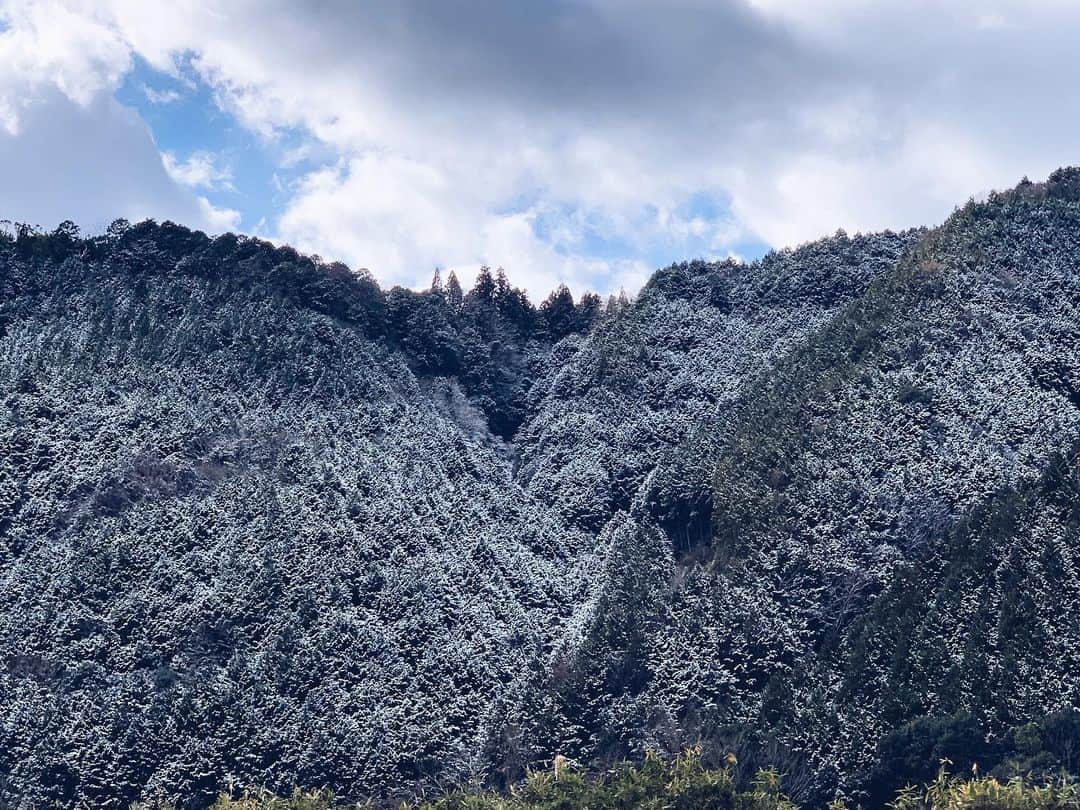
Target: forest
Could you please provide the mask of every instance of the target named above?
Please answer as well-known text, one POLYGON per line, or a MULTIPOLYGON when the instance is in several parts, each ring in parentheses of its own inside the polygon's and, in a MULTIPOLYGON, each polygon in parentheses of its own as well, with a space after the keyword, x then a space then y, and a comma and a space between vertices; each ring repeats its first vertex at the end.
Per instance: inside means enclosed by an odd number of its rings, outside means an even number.
POLYGON ((471 289, 438 272, 427 290, 383 289, 369 273, 241 235, 208 236, 173 223, 117 221, 102 234, 0 227, 0 807, 316 808, 427 802, 431 808, 620 807, 1075 807, 1080 742, 1080 169, 1064 170, 963 205, 937 227, 829 237, 748 262, 695 260, 659 269, 636 296, 575 295, 562 286, 537 305, 500 270, 483 269, 471 289))

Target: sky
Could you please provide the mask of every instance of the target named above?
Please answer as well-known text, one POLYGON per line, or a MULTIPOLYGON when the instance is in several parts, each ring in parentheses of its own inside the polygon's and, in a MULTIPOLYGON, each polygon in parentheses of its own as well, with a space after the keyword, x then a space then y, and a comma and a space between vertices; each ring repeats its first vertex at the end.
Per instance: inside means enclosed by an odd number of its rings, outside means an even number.
POLYGON ((383 284, 424 285, 438 266, 470 279, 481 264, 505 267, 511 279, 539 297, 559 283, 603 293, 638 289, 655 267, 696 257, 747 259, 833 233, 936 224, 967 199, 1080 162, 1079 3, 1072 0, 880 0, 368 0, 168 0, 0 0, 0 218, 50 228, 67 218, 96 233, 117 217, 168 219, 213 233, 237 230, 370 270, 383 284))

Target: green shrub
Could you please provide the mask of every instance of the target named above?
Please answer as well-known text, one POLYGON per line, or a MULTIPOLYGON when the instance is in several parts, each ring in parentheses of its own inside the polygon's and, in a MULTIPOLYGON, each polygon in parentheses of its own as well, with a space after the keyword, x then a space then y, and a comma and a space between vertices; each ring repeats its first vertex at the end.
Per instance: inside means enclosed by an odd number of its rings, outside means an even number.
POLYGON ((222 794, 214 804, 210 810, 334 810, 341 807, 335 803, 333 795, 326 791, 307 792, 295 790, 291 796, 283 798, 262 790, 250 790, 235 798, 222 794))
POLYGON ((902 790, 895 800, 887 805, 892 810, 1000 810, 1080 810, 1080 790, 1075 783, 1062 778, 1060 782, 1043 786, 1034 786, 1020 779, 1002 782, 992 777, 978 777, 967 779, 949 775, 942 767, 936 780, 924 789, 909 787, 902 790))
MULTIPOLYGON (((650 753, 640 765, 624 762, 602 774, 591 775, 571 767, 560 756, 551 771, 533 772, 507 794, 458 790, 438 799, 399 806, 403 810, 799 810, 783 792, 779 773, 760 770, 749 786, 739 787, 730 768, 709 768, 703 763, 699 749, 692 749, 671 761, 650 753)), ((1003 781, 991 776, 980 776, 976 767, 969 779, 949 774, 942 766, 934 780, 924 787, 908 786, 884 805, 891 810, 1080 810, 1080 786, 1064 776, 1042 787, 1019 778, 1003 781)), ((221 796, 211 810, 343 810, 368 806, 335 804, 333 796, 326 792, 295 792, 286 799, 258 789, 235 797, 221 796)), ((846 804, 836 801, 828 810, 845 810, 846 804)), ((154 806, 153 810, 167 810, 164 806, 154 806)), ((142 805, 142 810, 151 810, 151 805, 142 805)))
POLYGON ((699 749, 691 749, 672 761, 650 753, 641 765, 622 763, 603 775, 592 777, 558 763, 553 771, 530 774, 523 784, 504 797, 457 793, 420 806, 416 810, 576 810, 583 807, 592 810, 620 810, 624 808, 645 808, 655 810, 795 810, 795 806, 781 791, 779 774, 769 771, 759 772, 749 790, 740 790, 728 768, 710 769, 703 764, 699 749))

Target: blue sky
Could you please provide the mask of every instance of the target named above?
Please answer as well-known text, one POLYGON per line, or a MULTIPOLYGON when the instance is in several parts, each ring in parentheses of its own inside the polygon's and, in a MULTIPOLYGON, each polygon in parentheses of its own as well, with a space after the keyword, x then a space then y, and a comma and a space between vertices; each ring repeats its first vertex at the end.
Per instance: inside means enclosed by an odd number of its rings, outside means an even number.
POLYGON ((95 231, 116 216, 168 218, 213 232, 236 229, 370 269, 385 283, 421 284, 436 265, 469 276, 483 263, 500 266, 537 296, 560 282, 604 292, 637 288, 654 268, 682 259, 756 256, 845 228, 850 232, 936 223, 966 199, 1076 161, 1080 103, 1072 91, 1077 71, 1072 54, 1080 10, 1059 0, 936 3, 841 0, 670 0, 560 0, 531 4, 476 0, 433 3, 422 0, 209 3, 204 0, 0 0, 0 218, 51 226, 68 217, 95 231))
MULTIPOLYGON (((301 131, 280 129, 273 138, 262 137, 242 125, 216 102, 213 89, 190 67, 188 54, 177 56, 178 76, 156 70, 136 55, 132 67, 114 94, 121 104, 136 111, 149 128, 159 149, 182 163, 197 155, 207 155, 226 177, 201 189, 208 200, 221 210, 235 210, 239 215, 238 228, 247 233, 271 236, 276 219, 288 197, 287 188, 305 171, 319 163, 319 149, 301 131), (312 153, 309 158, 295 159, 296 151, 305 144, 312 153)), ((321 156, 324 161, 334 159, 328 151, 321 156)))
POLYGON ((275 144, 256 137, 215 104, 212 90, 189 72, 189 84, 154 70, 143 60, 135 58, 133 67, 115 93, 117 100, 136 111, 149 127, 156 143, 162 151, 186 159, 201 152, 210 154, 221 169, 228 172, 230 188, 208 188, 205 195, 218 207, 240 210, 242 227, 249 231, 260 221, 273 219, 276 194, 272 179, 281 157, 275 144))

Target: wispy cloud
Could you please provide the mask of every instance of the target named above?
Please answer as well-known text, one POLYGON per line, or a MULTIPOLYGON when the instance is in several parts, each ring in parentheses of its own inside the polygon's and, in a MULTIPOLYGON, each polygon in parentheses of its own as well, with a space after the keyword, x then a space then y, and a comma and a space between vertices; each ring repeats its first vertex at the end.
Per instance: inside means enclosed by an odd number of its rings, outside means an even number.
POLYGON ((1003 29, 1007 27, 1008 23, 1004 15, 994 12, 984 12, 977 15, 976 22, 978 28, 986 30, 992 30, 1003 29))
POLYGON ((172 152, 163 152, 161 158, 164 166, 169 175, 178 183, 189 188, 222 191, 234 191, 232 171, 226 166, 219 166, 217 156, 205 151, 193 152, 186 160, 180 160, 172 152))
POLYGON ((183 97, 181 93, 172 89, 157 90, 149 86, 144 84, 141 89, 143 94, 150 103, 157 105, 171 104, 177 102, 183 97))

